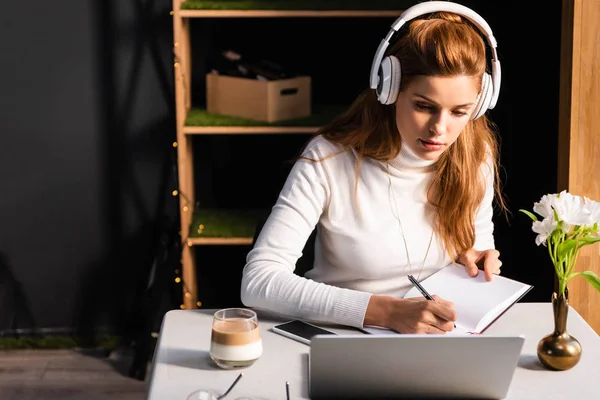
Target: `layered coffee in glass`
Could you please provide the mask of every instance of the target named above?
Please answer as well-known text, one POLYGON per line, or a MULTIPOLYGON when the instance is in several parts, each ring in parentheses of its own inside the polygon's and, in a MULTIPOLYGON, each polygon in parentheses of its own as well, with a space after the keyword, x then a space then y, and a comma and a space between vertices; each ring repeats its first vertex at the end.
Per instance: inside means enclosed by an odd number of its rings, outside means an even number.
POLYGON ((256 313, 252 310, 241 308, 228 308, 216 312, 213 317, 212 330, 210 348, 210 356, 215 363, 220 367, 224 369, 232 369, 248 367, 252 365, 262 354, 263 350, 261 337, 256 313))

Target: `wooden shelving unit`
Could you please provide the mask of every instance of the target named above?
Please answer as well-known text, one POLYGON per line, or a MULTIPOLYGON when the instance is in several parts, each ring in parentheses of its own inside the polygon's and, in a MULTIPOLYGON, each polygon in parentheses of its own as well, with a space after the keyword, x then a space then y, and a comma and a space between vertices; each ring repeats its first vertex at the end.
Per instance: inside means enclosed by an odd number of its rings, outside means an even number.
MULTIPOLYGON (((181 275, 184 282, 183 289, 184 308, 195 308, 199 306, 197 288, 196 265, 193 247, 199 245, 248 245, 252 243, 252 233, 246 225, 251 224, 251 218, 238 223, 242 234, 234 232, 214 234, 214 230, 199 228, 198 216, 193 214, 195 204, 192 141, 195 135, 294 134, 308 134, 315 133, 323 122, 334 115, 335 110, 328 110, 305 119, 277 124, 264 124, 257 121, 246 121, 218 115, 210 115, 203 110, 192 108, 191 95, 192 66, 191 59, 190 24, 194 18, 271 18, 396 17, 403 11, 397 8, 407 5, 402 1, 374 0, 367 2, 361 0, 313 1, 231 1, 173 0, 173 23, 176 117, 179 193, 181 214, 180 221, 183 246, 181 275)), ((210 224, 212 225, 220 223, 218 219, 210 224)))
POLYGON ((395 16, 399 15, 397 11, 371 10, 181 10, 181 16, 185 18, 254 18, 285 17, 368 17, 395 16))

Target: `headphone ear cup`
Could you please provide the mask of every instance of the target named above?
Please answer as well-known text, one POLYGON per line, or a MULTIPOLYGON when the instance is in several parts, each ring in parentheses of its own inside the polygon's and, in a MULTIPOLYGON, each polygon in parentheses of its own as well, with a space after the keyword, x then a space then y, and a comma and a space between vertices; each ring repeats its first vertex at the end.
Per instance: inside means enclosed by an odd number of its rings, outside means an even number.
POLYGON ((401 75, 401 68, 399 60, 393 56, 388 56, 382 60, 379 73, 379 81, 377 89, 377 95, 380 103, 386 105, 394 104, 397 98, 399 90, 401 75))
POLYGON ((488 73, 484 73, 482 79, 482 87, 480 95, 476 106, 471 118, 473 120, 477 119, 483 115, 488 109, 492 99, 493 95, 493 85, 491 77, 488 73))

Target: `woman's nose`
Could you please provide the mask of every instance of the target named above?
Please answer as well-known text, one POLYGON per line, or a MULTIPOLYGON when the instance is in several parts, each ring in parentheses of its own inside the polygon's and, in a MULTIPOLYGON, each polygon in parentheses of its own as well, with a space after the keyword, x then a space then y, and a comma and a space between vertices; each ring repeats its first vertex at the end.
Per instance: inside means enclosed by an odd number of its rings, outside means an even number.
POLYGON ((436 136, 439 136, 444 134, 447 133, 447 120, 446 122, 447 117, 442 113, 438 113, 433 119, 431 125, 429 129, 430 133, 436 136))

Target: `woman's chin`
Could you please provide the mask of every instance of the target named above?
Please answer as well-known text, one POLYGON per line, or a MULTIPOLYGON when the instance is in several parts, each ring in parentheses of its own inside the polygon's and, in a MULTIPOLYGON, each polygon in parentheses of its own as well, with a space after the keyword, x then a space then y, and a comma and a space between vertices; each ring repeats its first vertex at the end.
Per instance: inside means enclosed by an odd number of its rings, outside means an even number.
POLYGON ((442 154, 444 150, 445 149, 435 150, 429 150, 421 148, 420 150, 414 153, 421 159, 427 161, 436 161, 442 154))

